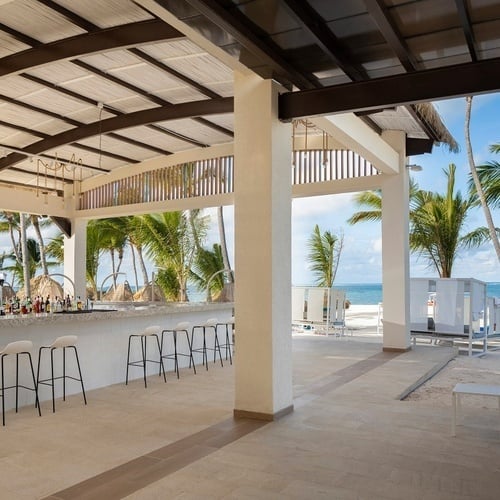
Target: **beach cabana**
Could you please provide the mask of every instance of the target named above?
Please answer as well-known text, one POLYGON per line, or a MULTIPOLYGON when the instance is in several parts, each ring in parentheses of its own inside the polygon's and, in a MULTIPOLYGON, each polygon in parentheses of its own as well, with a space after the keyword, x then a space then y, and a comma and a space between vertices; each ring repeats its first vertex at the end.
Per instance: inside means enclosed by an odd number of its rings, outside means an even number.
POLYGON ((487 308, 486 283, 475 279, 447 278, 430 279, 426 278, 412 278, 410 284, 411 306, 410 310, 411 330, 414 339, 420 336, 449 339, 459 342, 465 341, 469 355, 473 354, 475 344, 480 343, 479 353, 484 353, 487 348, 487 308))

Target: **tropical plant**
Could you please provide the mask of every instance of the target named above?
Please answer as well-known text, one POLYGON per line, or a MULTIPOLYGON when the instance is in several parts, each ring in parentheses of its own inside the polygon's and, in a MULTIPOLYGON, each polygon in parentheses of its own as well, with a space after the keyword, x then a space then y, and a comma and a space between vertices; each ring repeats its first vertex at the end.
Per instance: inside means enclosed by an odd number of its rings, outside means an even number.
POLYGON ((322 232, 316 223, 312 234, 308 241, 308 248, 309 250, 308 259, 311 264, 311 269, 315 275, 316 279, 315 285, 323 287, 332 287, 334 282, 343 247, 343 233, 338 236, 329 231, 322 232))
MULTIPOLYGON (((9 255, 4 255, 4 258, 12 264, 3 264, 3 270, 11 272, 13 276, 13 285, 18 284, 21 288, 34 277, 41 264, 41 256, 39 243, 36 239, 30 238, 26 238, 26 248, 23 254, 28 257, 22 259, 22 262, 18 262, 13 252, 9 255)), ((57 262, 53 261, 48 261, 46 264, 48 268, 57 265, 57 262)))
POLYGON ((100 262, 100 258, 104 250, 104 242, 107 241, 106 231, 102 224, 100 224, 98 220, 92 220, 87 224, 86 253, 86 276, 87 282, 92 289, 94 298, 98 296, 97 276, 100 262))
POLYGON ((120 271, 121 265, 123 261, 124 250, 127 242, 128 234, 128 228, 127 219, 119 217, 120 218, 106 218, 95 221, 95 223, 102 228, 100 245, 104 251, 108 251, 110 254, 111 268, 111 276, 113 281, 113 285, 116 289, 116 279, 117 275, 120 271), (118 263, 116 263, 116 254, 118 258, 118 263))
MULTIPOLYGON (((477 197, 471 194, 464 198, 460 191, 455 191, 455 165, 450 164, 448 169, 442 169, 447 179, 447 189, 445 195, 434 192, 419 189, 418 185, 414 180, 410 185, 410 204, 409 209, 410 231, 409 239, 411 251, 427 258, 431 266, 435 267, 440 277, 451 277, 453 264, 460 250, 480 245, 489 238, 488 228, 480 227, 463 235, 470 210, 478 204, 477 197)), ((381 212, 382 200, 380 192, 369 192, 373 194, 365 198, 362 193, 355 199, 361 205, 367 198, 370 202, 369 207, 373 210, 355 213, 347 222, 353 224, 364 221, 381 220, 381 212)))
POLYGON ((474 190, 478 197, 485 217, 489 233, 490 240, 492 241, 498 259, 500 262, 500 242, 498 238, 492 216, 484 189, 482 184, 474 161, 470 136, 470 125, 472 102, 472 96, 468 96, 466 99, 465 132, 465 136, 468 160, 472 182, 474 187, 474 190))
MULTIPOLYGON (((185 211, 183 212, 167 212, 159 214, 149 214, 141 216, 142 223, 139 228, 140 240, 144 246, 147 255, 155 264, 159 270, 164 270, 170 275, 174 272, 178 286, 178 292, 176 300, 183 301, 188 301, 187 285, 198 248, 198 243, 205 238, 208 220, 198 212, 194 214, 185 211)), ((164 289, 165 296, 171 295, 171 291, 164 289)))
POLYGON ((473 195, 463 196, 460 191, 455 191, 455 176, 456 168, 454 164, 450 164, 448 169, 442 169, 447 178, 447 189, 445 195, 428 191, 419 190, 410 205, 410 220, 411 224, 410 239, 410 249, 426 257, 431 265, 435 267, 442 279, 451 277, 453 264, 460 249, 464 249, 479 246, 489 238, 488 228, 480 227, 463 235, 463 233, 470 210, 478 205, 477 197, 473 195))
MULTIPOLYGON (((224 207, 220 205, 217 209, 217 215, 219 234, 220 243, 221 249, 221 254, 223 262, 223 269, 232 270, 230 262, 228 253, 226 236, 224 216, 224 207)), ((232 272, 229 272, 228 280, 231 284, 234 280, 232 272)))
POLYGON ((220 244, 214 244, 211 250, 204 248, 198 250, 196 259, 192 268, 191 277, 196 286, 201 290, 205 290, 210 293, 210 300, 219 295, 223 290, 225 283, 225 278, 229 280, 224 274, 224 261, 220 244))
MULTIPOLYGON (((367 210, 358 211, 346 221, 351 225, 362 222, 366 222, 381 221, 382 217, 382 193, 380 189, 360 192, 353 197, 358 206, 365 207, 367 210)), ((409 185, 409 199, 412 200, 419 189, 417 182, 410 176, 409 185)))

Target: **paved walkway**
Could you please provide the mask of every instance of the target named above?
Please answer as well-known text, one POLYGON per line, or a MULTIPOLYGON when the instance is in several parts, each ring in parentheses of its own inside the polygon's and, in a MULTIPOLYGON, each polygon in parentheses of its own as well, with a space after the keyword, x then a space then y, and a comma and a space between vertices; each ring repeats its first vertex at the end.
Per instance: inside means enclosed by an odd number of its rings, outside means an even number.
POLYGON ((419 346, 411 352, 402 354, 382 353, 379 343, 311 336, 294 337, 294 363, 295 411, 277 422, 269 423, 232 419, 233 399, 233 367, 213 365, 195 375, 188 371, 182 371, 180 381, 171 374, 166 385, 158 376, 151 377, 146 390, 140 379, 127 386, 120 385, 89 392, 89 405, 85 407, 78 395, 58 404, 57 413, 51 414, 50 402, 42 404, 43 416, 38 418, 33 408, 23 408, 19 414, 7 413, 7 427, 0 429, 0 499, 180 499, 234 498, 241 499, 405 499, 433 500, 496 499, 500 490, 500 418, 496 409, 468 409, 464 427, 459 427, 457 438, 450 437, 451 395, 449 407, 437 408, 423 402, 400 401, 397 397, 427 372, 450 357, 451 349, 419 346))

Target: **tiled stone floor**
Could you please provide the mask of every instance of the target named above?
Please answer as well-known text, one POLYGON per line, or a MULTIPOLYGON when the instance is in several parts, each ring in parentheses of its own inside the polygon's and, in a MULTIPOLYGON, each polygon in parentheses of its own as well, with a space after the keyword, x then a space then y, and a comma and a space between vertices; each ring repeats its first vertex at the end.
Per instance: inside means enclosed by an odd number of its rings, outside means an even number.
POLYGON ((195 375, 185 369, 179 381, 171 374, 166 384, 157 376, 150 377, 147 390, 140 379, 131 383, 88 392, 88 407, 75 394, 65 403, 58 401, 56 414, 51 413, 50 403, 42 403, 43 416, 39 419, 33 408, 23 408, 19 414, 7 413, 7 427, 0 429, 0 499, 103 499, 126 498, 131 500, 232 498, 239 499, 405 499, 433 500, 498 499, 500 494, 500 415, 495 409, 470 408, 456 438, 450 437, 451 395, 449 407, 433 408, 429 403, 400 401, 396 398, 426 372, 450 356, 451 349, 420 346, 410 352, 398 355, 381 353, 381 344, 319 337, 297 337, 293 339, 295 411, 277 422, 269 423, 232 419, 234 383, 232 367, 211 365, 209 371, 201 370, 195 375))

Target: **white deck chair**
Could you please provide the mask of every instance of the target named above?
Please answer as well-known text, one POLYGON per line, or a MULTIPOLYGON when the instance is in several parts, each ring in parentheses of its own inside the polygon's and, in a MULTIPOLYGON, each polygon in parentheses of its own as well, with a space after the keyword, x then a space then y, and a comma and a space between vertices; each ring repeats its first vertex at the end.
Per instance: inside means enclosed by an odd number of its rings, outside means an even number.
POLYGON ((345 321, 345 307, 346 295, 344 291, 340 290, 334 290, 330 290, 329 313, 329 329, 333 329, 333 332, 338 336, 344 336, 346 330, 349 331, 345 321))

